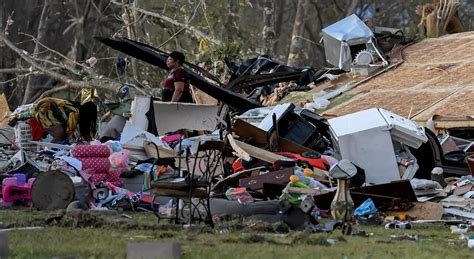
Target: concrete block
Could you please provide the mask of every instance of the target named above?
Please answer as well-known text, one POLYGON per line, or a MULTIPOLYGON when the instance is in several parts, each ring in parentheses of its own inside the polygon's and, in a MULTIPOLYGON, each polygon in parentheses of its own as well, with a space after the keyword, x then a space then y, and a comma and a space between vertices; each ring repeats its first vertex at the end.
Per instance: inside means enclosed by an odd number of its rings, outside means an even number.
POLYGON ((0 258, 8 258, 9 254, 8 237, 8 232, 6 231, 0 231, 0 258))
POLYGON ((141 258, 139 259, 158 258, 171 258, 176 259, 181 258, 181 245, 178 243, 129 243, 127 246, 127 258, 132 259, 136 259, 141 258))

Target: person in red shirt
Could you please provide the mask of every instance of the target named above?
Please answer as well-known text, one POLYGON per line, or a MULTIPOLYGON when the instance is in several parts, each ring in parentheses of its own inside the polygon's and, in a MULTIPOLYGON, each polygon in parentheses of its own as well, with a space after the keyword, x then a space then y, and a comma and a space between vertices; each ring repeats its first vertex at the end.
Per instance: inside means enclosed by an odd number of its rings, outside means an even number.
POLYGON ((162 85, 163 89, 162 96, 162 101, 169 102, 179 102, 192 103, 193 101, 190 89, 189 77, 188 73, 184 70, 182 66, 185 60, 184 54, 180 52, 174 51, 169 56, 167 59, 167 67, 171 69, 170 74, 163 80, 162 85))

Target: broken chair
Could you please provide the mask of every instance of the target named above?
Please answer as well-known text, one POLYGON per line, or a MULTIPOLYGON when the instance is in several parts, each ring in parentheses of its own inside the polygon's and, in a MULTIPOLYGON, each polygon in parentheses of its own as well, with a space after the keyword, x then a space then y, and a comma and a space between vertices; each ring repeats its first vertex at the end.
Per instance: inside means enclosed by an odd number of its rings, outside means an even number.
MULTIPOLYGON (((182 222, 192 224, 196 221, 203 222, 213 227, 213 223, 210 208, 210 199, 213 180, 216 175, 223 172, 223 154, 225 146, 224 142, 220 141, 212 141, 200 142, 200 140, 194 153, 189 147, 186 153, 186 162, 187 174, 182 178, 176 178, 171 181, 157 181, 151 184, 154 189, 154 193, 155 197, 160 196, 173 197, 176 201, 176 206, 174 219, 176 223, 182 222)), ((159 219, 164 218, 157 214, 159 219)))

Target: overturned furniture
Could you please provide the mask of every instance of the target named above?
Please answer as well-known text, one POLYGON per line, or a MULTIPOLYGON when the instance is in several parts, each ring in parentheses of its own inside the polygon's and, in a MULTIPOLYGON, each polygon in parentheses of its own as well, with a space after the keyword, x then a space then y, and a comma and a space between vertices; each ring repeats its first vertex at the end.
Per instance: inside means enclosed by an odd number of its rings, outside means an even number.
POLYGON ((331 119, 329 121, 334 147, 342 159, 348 159, 365 170, 366 178, 366 183, 379 184, 402 179, 411 179, 418 169, 417 160, 408 147, 419 148, 422 144, 428 140, 422 127, 418 126, 415 122, 409 120, 385 110, 373 108, 371 109, 331 119), (399 165, 403 165, 403 170, 399 170, 399 165))

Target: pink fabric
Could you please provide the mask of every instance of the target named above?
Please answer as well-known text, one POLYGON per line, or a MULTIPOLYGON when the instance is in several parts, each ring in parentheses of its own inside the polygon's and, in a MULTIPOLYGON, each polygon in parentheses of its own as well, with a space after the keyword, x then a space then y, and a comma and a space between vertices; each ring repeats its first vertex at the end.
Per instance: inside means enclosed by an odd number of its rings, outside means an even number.
POLYGON ((113 183, 118 186, 123 186, 123 180, 122 180, 117 172, 112 171, 109 173, 93 173, 93 171, 87 171, 88 174, 90 174, 90 176, 88 180, 91 183, 95 185, 101 182, 103 182, 108 181, 113 183))
POLYGON ((111 166, 110 163, 109 159, 104 157, 88 157, 84 158, 76 158, 82 162, 82 169, 84 170, 91 169, 96 174, 108 174, 109 171, 111 166))
POLYGON ((122 167, 115 169, 111 168, 111 164, 109 158, 110 154, 110 150, 107 146, 103 145, 77 145, 71 152, 73 156, 82 162, 82 174, 88 176, 86 180, 93 184, 97 184, 102 181, 108 181, 113 183, 119 186, 123 186, 123 181, 120 177, 120 173, 124 171, 122 167))
POLYGON ((101 145, 78 145, 73 148, 71 152, 73 156, 77 158, 98 157, 107 157, 107 159, 110 155, 110 150, 107 146, 101 145))

